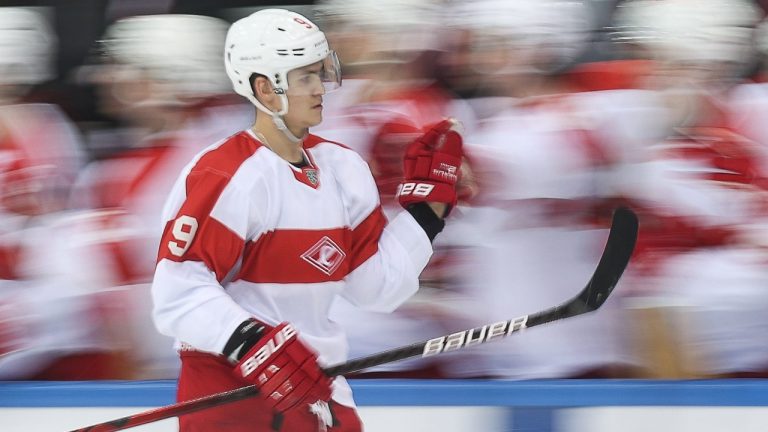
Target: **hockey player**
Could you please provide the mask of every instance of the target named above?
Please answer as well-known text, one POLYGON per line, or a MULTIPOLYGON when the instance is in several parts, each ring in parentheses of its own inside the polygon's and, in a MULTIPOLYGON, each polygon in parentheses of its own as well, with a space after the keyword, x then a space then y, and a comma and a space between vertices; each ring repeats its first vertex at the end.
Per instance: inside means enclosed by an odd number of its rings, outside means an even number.
MULTIPOLYGON (((485 94, 495 95, 472 104, 483 114, 474 134, 467 134, 466 148, 479 182, 479 202, 465 215, 472 223, 474 243, 465 254, 474 271, 464 273, 464 286, 469 298, 475 298, 485 318, 497 319, 540 308, 574 294, 574 281, 586 281, 593 270, 605 232, 599 210, 606 197, 603 174, 613 164, 611 148, 596 136, 594 126, 584 117, 580 98, 561 74, 585 48, 590 36, 591 15, 585 2, 565 0, 486 0, 458 4, 452 15, 454 24, 467 32, 465 68, 453 78, 464 82, 475 81, 485 94), (558 271, 551 271, 551 262, 558 262, 558 271)), ((524 334, 499 346, 477 347, 485 351, 484 362, 466 363, 453 373, 518 379, 584 377, 625 377, 634 373, 630 357, 624 345, 615 299, 608 302, 599 314, 582 318, 567 326, 553 326, 532 334, 524 334)))
POLYGON ((452 122, 444 120, 412 143, 405 157, 405 177, 398 200, 407 210, 387 221, 381 210, 376 185, 364 161, 353 151, 307 132, 322 120, 323 94, 342 83, 338 63, 323 34, 308 18, 285 10, 267 8, 235 22, 229 29, 225 49, 225 65, 236 92, 250 100, 258 110, 253 126, 205 149, 183 170, 162 213, 166 222, 153 283, 154 317, 159 331, 178 339, 182 364, 177 395, 182 401, 251 384, 259 386, 260 397, 181 417, 181 431, 361 431, 350 388, 343 377, 329 378, 318 367, 346 360, 345 334, 326 315, 337 294, 359 306, 385 311, 394 309, 417 290, 419 274, 431 255, 431 241, 443 227, 443 218, 456 202, 455 188, 461 159, 461 137, 451 130, 452 122))
POLYGON ((53 66, 56 38, 45 15, 36 9, 4 7, 0 9, 0 379, 48 379, 59 380, 116 378, 117 351, 115 346, 104 333, 103 298, 90 274, 83 269, 92 264, 73 240, 73 233, 79 229, 66 208, 68 194, 83 160, 80 137, 71 121, 58 106, 48 103, 28 103, 29 91, 56 76, 53 66))
POLYGON ((768 280, 765 264, 765 228, 767 219, 765 147, 764 134, 765 103, 757 85, 743 83, 753 57, 754 27, 762 15, 751 0, 673 0, 662 2, 635 0, 624 4, 617 15, 617 27, 623 29, 625 39, 645 51, 655 63, 644 83, 658 98, 662 130, 659 138, 640 149, 633 167, 625 174, 622 189, 638 206, 642 227, 635 258, 636 270, 643 270, 638 296, 654 300, 641 312, 665 319, 664 330, 652 333, 645 351, 656 355, 653 359, 654 376, 674 378, 697 376, 765 376, 768 365, 768 355, 761 338, 768 325, 764 311, 768 302, 764 287, 768 280))
POLYGON ((99 63, 88 67, 91 72, 87 76, 96 83, 100 110, 115 120, 119 127, 90 133, 90 146, 100 156, 88 165, 78 180, 76 198, 84 206, 95 210, 92 246, 100 249, 112 292, 122 292, 125 313, 122 324, 128 345, 132 346, 134 377, 151 378, 168 378, 178 375, 179 362, 168 338, 157 333, 151 323, 149 291, 159 239, 163 226, 158 216, 181 168, 197 153, 213 141, 236 131, 235 123, 251 118, 250 107, 229 91, 229 81, 221 61, 228 22, 213 17, 177 14, 126 17, 110 25, 102 38, 99 63))
POLYGON ((134 246, 125 247, 126 259, 130 266, 123 278, 125 283, 148 282, 153 271, 157 240, 163 228, 156 219, 175 180, 176 174, 195 154, 207 146, 213 137, 234 132, 235 128, 228 124, 236 111, 234 104, 223 105, 219 102, 228 90, 228 82, 224 69, 213 62, 222 57, 227 21, 203 16, 167 14, 130 17, 119 20, 108 27, 101 43, 103 57, 100 64, 91 67, 90 78, 98 84, 99 109, 122 126, 116 129, 92 134, 91 148, 107 154, 88 166, 78 182, 84 206, 121 211, 130 216, 122 219, 125 228, 141 233, 134 246))

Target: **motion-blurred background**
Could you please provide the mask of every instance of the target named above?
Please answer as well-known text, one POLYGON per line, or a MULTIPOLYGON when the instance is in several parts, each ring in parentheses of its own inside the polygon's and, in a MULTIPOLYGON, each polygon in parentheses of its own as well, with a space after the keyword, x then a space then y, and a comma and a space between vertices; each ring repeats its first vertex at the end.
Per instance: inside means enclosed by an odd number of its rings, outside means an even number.
POLYGON ((391 0, 328 0, 305 4, 225 0, 0 1, 0 380, 175 379, 178 365, 171 340, 157 334, 151 322, 149 289, 160 232, 160 209, 181 167, 205 147, 251 125, 255 109, 233 92, 223 69, 223 40, 229 23, 262 7, 289 7, 313 19, 324 29, 342 62, 343 87, 324 97, 324 122, 311 132, 354 148, 371 164, 387 212, 398 211, 393 194, 401 174, 402 148, 414 137, 409 131, 451 115, 463 121, 467 153, 459 205, 438 241, 419 294, 392 315, 362 312, 339 300, 330 316, 349 330, 351 358, 540 310, 564 301, 584 287, 602 251, 612 208, 628 204, 640 214, 641 234, 635 257, 611 299, 598 313, 526 332, 510 339, 427 360, 407 361, 366 371, 360 377, 495 378, 667 378, 768 376, 768 31, 764 2, 745 0, 391 0))

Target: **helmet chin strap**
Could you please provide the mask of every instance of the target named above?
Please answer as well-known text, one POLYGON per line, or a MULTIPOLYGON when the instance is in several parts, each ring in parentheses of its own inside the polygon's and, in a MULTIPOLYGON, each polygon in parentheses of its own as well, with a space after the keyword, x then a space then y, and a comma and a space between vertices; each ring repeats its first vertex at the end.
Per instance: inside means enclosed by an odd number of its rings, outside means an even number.
POLYGON ((272 113, 271 116, 273 122, 276 126, 291 142, 296 143, 300 142, 306 135, 306 134, 300 138, 295 136, 289 129, 285 123, 283 117, 276 113, 272 113))
POLYGON ((250 98, 252 103, 260 110, 265 113, 269 114, 274 124, 291 142, 296 143, 300 142, 306 135, 300 137, 296 137, 287 126, 283 118, 283 116, 288 112, 288 100, 284 93, 279 95, 282 105, 282 109, 276 112, 269 109, 254 97, 250 98))

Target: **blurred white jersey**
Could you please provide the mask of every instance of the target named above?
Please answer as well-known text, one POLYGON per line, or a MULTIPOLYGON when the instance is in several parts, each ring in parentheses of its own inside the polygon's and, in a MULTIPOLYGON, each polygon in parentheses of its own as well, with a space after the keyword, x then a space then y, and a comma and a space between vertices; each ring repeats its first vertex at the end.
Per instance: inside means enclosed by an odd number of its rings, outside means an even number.
MULTIPOLYGON (((371 102, 368 92, 377 85, 369 80, 354 80, 344 98, 335 98, 336 92, 327 95, 325 100, 334 100, 334 108, 329 114, 325 113, 322 125, 312 130, 322 130, 325 137, 354 145, 354 149, 369 163, 376 182, 384 213, 390 218, 403 210, 394 197, 397 185, 402 181, 402 169, 405 147, 422 133, 422 128, 448 117, 459 118, 467 129, 473 127, 473 117, 468 107, 436 86, 420 83, 411 89, 404 85, 389 99, 381 98, 371 102)), ((461 325, 452 313, 445 308, 445 290, 422 290, 394 313, 379 313, 360 309, 341 298, 337 299, 331 310, 331 318, 345 329, 350 341, 350 354, 353 359, 436 336, 460 329, 444 325, 461 325)), ((416 358, 370 368, 369 372, 416 371, 434 374, 434 359, 416 358)), ((436 255, 425 271, 425 274, 439 264, 441 252, 454 223, 453 217, 434 243, 436 255)), ((342 91, 348 85, 345 79, 342 91)))
POLYGON ((23 156, 29 160, 28 166, 43 166, 52 168, 51 174, 58 180, 69 187, 74 181, 84 161, 84 156, 81 139, 75 127, 58 106, 47 104, 21 104, 0 106, 0 135, 1 151, 11 150, 20 152, 23 156))
POLYGON ((765 120, 765 116, 768 111, 768 82, 743 83, 731 90, 728 100, 729 120, 733 128, 748 139, 756 143, 759 154, 759 164, 764 169, 768 169, 768 124, 765 120))
MULTIPOLYGON (((0 173, 2 196, 0 203, 0 379, 21 379, 33 377, 67 355, 88 352, 107 352, 116 346, 105 338, 101 317, 103 300, 95 274, 101 273, 98 256, 87 255, 77 233, 80 228, 79 219, 74 213, 61 211, 61 207, 83 161, 81 143, 75 128, 58 107, 44 104, 0 106, 0 151, 2 162, 0 173), (28 198, 10 205, 12 196, 28 198), (17 211, 32 211, 22 215, 17 211)), ((76 377, 57 376, 62 379, 76 377)))
MULTIPOLYGON (((98 256, 87 256, 75 241, 77 224, 71 214, 52 214, 31 219, 5 215, 0 240, 4 252, 15 251, 15 279, 3 278, 0 282, 0 379, 28 379, 51 365, 59 358, 70 354, 114 349, 115 345, 104 336, 100 292, 91 271, 99 273, 98 256)), ((10 256, 4 253, 6 271, 10 256)))
POLYGON ((245 104, 224 104, 205 107, 182 129, 150 135, 132 147, 108 158, 91 163, 79 178, 76 200, 93 209, 87 218, 82 218, 83 227, 80 232, 92 248, 101 250, 104 286, 120 294, 124 308, 123 324, 126 337, 132 340, 134 366, 142 379, 169 378, 177 376, 179 361, 171 339, 158 333, 151 322, 151 308, 150 281, 155 268, 157 252, 164 226, 161 216, 164 204, 181 170, 203 149, 216 139, 235 132, 251 122, 253 107, 245 104))
MULTIPOLYGON (((468 225, 474 226, 474 243, 468 253, 471 258, 464 282, 469 295, 482 298, 477 313, 484 322, 507 319, 544 309, 560 303, 575 295, 588 281, 596 265, 606 239, 607 223, 599 223, 597 206, 608 190, 604 177, 612 162, 610 151, 594 139, 590 124, 585 123, 573 95, 564 95, 525 101, 508 99, 488 101, 506 107, 480 124, 476 133, 468 137, 466 148, 478 179, 481 205, 467 212, 468 225)), ((549 326, 484 348, 489 361, 465 366, 483 370, 464 370, 465 374, 484 374, 509 378, 550 378, 574 376, 603 366, 628 364, 632 361, 622 340, 615 296, 608 300, 601 313, 575 318, 566 324, 549 326)))
POLYGON ((638 261, 652 260, 657 284, 651 293, 682 317, 681 322, 685 322, 680 349, 699 359, 690 372, 705 374, 717 374, 763 370, 768 366, 768 353, 762 336, 768 329, 768 317, 763 312, 768 302, 768 273, 766 247, 768 232, 768 188, 767 141, 758 142, 750 138, 767 139, 765 120, 768 110, 767 96, 757 84, 734 87, 728 94, 709 100, 710 112, 706 119, 674 129, 668 137, 646 147, 645 161, 635 164, 633 197, 646 208, 654 221, 640 238, 638 261))

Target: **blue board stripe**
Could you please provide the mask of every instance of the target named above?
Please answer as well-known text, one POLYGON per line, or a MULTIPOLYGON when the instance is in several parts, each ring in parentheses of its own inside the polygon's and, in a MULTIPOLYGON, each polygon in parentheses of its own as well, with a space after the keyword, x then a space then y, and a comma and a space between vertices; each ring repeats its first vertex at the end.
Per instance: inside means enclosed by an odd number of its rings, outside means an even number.
POLYGON ((490 381, 458 380, 438 381, 395 381, 391 382, 373 380, 354 382, 355 398, 361 405, 391 406, 402 405, 514 406, 523 407, 549 406, 560 407, 607 406, 768 406, 768 380, 717 380, 683 381, 603 380, 490 381))
MULTIPOLYGON (((768 406, 768 380, 744 380, 660 381, 632 380, 560 380, 528 381, 447 380, 351 380, 357 403, 363 406, 491 406, 546 407, 623 406, 768 406)), ((116 406, 159 406, 173 403, 175 395, 175 380, 161 381, 99 382, 0 382, 0 407, 93 407, 116 406)))

